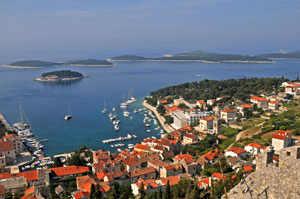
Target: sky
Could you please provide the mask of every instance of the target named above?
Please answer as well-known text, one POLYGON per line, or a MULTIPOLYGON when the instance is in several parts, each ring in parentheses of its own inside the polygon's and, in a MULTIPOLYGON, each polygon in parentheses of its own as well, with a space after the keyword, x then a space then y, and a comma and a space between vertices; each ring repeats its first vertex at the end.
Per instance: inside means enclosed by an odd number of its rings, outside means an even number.
POLYGON ((73 59, 92 58, 102 59, 125 54, 133 54, 145 56, 158 56, 164 54, 184 52, 194 50, 217 52, 251 54, 267 52, 276 52, 281 49, 300 50, 300 0, 294 0, 108 0, 0 0, 0 64, 19 60, 40 59, 54 61, 73 59))

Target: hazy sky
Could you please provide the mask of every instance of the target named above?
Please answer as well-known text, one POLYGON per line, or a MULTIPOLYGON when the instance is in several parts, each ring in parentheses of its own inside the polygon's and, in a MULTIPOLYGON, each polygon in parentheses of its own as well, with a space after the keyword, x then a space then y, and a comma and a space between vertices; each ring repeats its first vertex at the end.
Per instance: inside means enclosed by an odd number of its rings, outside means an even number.
POLYGON ((164 53, 182 52, 189 50, 198 50, 224 52, 239 52, 251 54, 255 52, 277 51, 281 48, 295 50, 300 50, 300 0, 156 0, 0 0, 0 63, 26 59, 39 59, 54 60, 76 58, 105 58, 122 54, 133 54, 155 56, 164 53))

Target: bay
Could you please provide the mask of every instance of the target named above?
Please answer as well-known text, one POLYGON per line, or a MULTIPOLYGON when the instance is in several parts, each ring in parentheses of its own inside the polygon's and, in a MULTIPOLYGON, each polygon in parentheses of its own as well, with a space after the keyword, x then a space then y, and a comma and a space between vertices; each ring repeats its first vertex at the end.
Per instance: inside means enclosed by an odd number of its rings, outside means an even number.
POLYGON ((272 64, 254 64, 232 63, 213 64, 201 63, 178 63, 156 62, 116 62, 115 67, 78 67, 62 66, 49 68, 29 69, 22 69, 0 68, 0 112, 6 117, 10 124, 19 121, 19 103, 21 103, 27 118, 30 122, 33 129, 39 139, 47 138, 48 142, 44 143, 46 155, 51 155, 73 151, 83 145, 87 146, 93 149, 100 149, 115 151, 116 149, 102 143, 102 139, 124 136, 128 133, 137 135, 138 139, 125 142, 134 144, 147 137, 159 135, 159 131, 155 131, 153 124, 151 133, 147 133, 143 121, 143 114, 132 115, 134 120, 123 117, 119 105, 124 94, 127 95, 130 89, 134 89, 134 95, 138 98, 138 102, 128 107, 131 112, 135 108, 141 108, 141 104, 144 97, 154 90, 168 86, 207 79, 214 79, 218 80, 231 78, 268 77, 286 77, 295 80, 299 75, 300 61, 277 61, 272 64), (46 71, 68 69, 80 72, 90 77, 76 82, 60 84, 32 81, 46 71), (101 115, 104 99, 106 99, 107 108, 111 109, 115 105, 121 122, 119 132, 115 132, 112 124, 107 115, 101 115), (68 110, 69 105, 73 116, 68 122, 63 119, 68 110))

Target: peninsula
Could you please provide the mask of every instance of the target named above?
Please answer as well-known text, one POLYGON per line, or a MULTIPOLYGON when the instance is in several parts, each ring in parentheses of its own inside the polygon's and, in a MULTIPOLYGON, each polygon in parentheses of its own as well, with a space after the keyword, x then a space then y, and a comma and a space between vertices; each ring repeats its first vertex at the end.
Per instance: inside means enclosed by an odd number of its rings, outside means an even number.
POLYGON ((13 68, 41 68, 57 66, 98 66, 113 66, 114 64, 109 62, 105 60, 90 59, 86 59, 84 60, 76 60, 66 61, 56 62, 52 62, 37 60, 33 60, 17 61, 10 64, 4 65, 0 66, 2 67, 13 68))
POLYGON ((174 62, 194 62, 215 63, 268 63, 272 63, 272 60, 264 57, 252 56, 248 55, 228 54, 215 53, 200 51, 191 51, 186 53, 172 54, 164 55, 163 57, 153 58, 148 58, 132 55, 126 55, 114 57, 110 59, 107 60, 111 61, 153 61, 174 62))
POLYGON ((282 51, 278 53, 270 53, 259 55, 258 56, 258 57, 271 59, 278 60, 299 60, 300 58, 300 50, 298 51, 282 51))
POLYGON ((86 76, 82 76, 84 75, 80 73, 75 71, 67 70, 62 70, 60 71, 55 71, 51 72, 43 73, 40 78, 36 78, 35 81, 48 82, 66 81, 72 81, 77 80, 88 77, 86 76))

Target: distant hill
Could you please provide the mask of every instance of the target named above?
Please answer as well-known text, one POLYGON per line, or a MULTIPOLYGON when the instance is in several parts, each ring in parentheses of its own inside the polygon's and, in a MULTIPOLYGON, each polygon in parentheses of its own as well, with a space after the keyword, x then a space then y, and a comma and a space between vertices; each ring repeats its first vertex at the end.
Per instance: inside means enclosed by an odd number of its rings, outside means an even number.
POLYGON ((133 55, 124 55, 120 56, 114 57, 108 60, 120 61, 122 60, 126 61, 129 60, 127 61, 131 60, 130 61, 134 60, 138 61, 139 60, 145 60, 149 59, 144 57, 133 55))
POLYGON ((148 58, 132 55, 126 55, 114 57, 109 60, 116 61, 165 61, 192 62, 255 62, 270 63, 273 61, 269 59, 262 57, 245 55, 229 54, 214 53, 199 51, 191 51, 191 52, 175 54, 166 55, 162 57, 154 58, 148 58))
POLYGON ((65 64, 70 65, 68 64, 73 65, 91 66, 110 66, 114 64, 112 63, 111 63, 105 60, 89 59, 85 59, 87 60, 75 60, 63 62, 65 64))
POLYGON ((9 65, 9 66, 13 66, 30 67, 47 67, 57 65, 58 65, 60 64, 55 62, 51 62, 36 60, 28 60, 24 61, 17 61, 10 64, 9 65))
POLYGON ((259 55, 256 56, 259 57, 273 59, 300 59, 300 51, 289 51, 291 52, 275 53, 271 53, 259 55))

